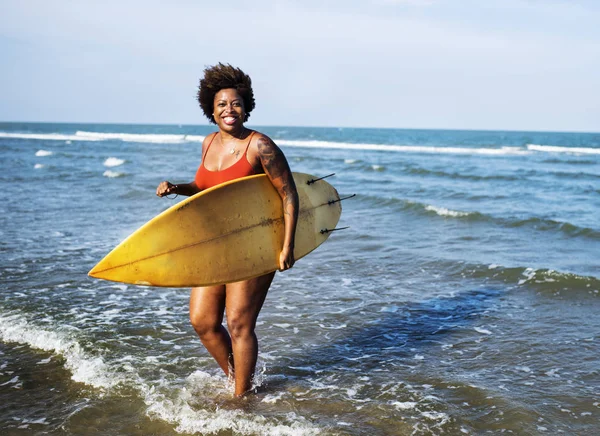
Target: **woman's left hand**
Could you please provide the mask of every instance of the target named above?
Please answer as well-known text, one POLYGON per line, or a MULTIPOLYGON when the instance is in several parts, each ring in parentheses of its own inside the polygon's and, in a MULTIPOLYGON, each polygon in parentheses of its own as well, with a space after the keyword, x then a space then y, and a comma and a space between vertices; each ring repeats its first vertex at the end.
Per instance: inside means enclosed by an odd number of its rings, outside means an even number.
POLYGON ((284 247, 280 254, 279 261, 279 270, 282 271, 292 268, 295 262, 293 248, 289 247, 284 247))

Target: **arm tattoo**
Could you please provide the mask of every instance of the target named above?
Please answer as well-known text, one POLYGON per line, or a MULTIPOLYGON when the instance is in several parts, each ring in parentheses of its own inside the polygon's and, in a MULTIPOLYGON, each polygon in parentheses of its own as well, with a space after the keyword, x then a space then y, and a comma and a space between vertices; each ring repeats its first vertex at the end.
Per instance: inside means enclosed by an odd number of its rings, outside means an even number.
POLYGON ((259 138, 257 143, 259 156, 262 164, 266 172, 274 179, 278 179, 284 176, 286 172, 290 172, 282 152, 273 141, 264 137, 259 138))
POLYGON ((289 215, 296 215, 298 211, 297 205, 298 199, 296 189, 289 166, 283 153, 273 141, 266 137, 262 136, 257 143, 259 156, 264 169, 267 174, 279 191, 283 199, 283 204, 284 214, 289 215))

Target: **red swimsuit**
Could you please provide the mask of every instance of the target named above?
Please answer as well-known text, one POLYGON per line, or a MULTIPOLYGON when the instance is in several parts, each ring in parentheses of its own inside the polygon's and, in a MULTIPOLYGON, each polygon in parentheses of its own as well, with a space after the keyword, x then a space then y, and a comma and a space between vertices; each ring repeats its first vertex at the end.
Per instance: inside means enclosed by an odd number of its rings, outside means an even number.
POLYGON ((195 184, 199 190, 204 190, 223 183, 243 177, 258 174, 248 161, 247 157, 247 153, 252 137, 255 132, 251 134, 243 156, 231 166, 219 171, 210 171, 204 166, 204 162, 209 149, 217 133, 214 134, 208 145, 203 157, 200 165, 195 176, 195 184))

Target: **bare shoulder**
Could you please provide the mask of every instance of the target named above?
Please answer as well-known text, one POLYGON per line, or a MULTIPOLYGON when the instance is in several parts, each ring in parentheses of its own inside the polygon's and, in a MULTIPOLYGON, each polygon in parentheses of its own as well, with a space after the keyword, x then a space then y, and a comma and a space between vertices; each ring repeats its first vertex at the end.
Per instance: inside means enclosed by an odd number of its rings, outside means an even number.
POLYGON ((248 150, 248 159, 256 164, 257 167, 263 166, 265 157, 268 156, 272 156, 275 154, 279 154, 283 155, 280 149, 270 137, 260 132, 255 131, 248 150))
POLYGON ((264 158, 268 156, 283 155, 282 151, 270 137, 264 134, 259 132, 255 132, 254 137, 252 141, 251 147, 253 154, 255 154, 257 158, 263 161, 264 158))
POLYGON ((266 147, 277 146, 272 139, 266 135, 255 130, 250 145, 250 149, 254 152, 258 154, 260 150, 266 147))
POLYGON ((205 153, 209 144, 214 140, 214 137, 219 133, 217 132, 213 132, 207 135, 206 135, 202 143, 202 155, 203 157, 205 153))

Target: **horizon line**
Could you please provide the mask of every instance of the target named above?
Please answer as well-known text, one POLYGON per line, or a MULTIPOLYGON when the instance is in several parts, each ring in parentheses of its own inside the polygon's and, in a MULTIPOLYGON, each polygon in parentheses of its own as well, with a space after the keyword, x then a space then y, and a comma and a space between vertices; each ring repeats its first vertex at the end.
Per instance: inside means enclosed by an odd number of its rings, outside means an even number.
MULTIPOLYGON (((531 129, 533 130, 519 129, 483 128, 462 128, 458 127, 454 128, 418 127, 375 127, 353 126, 330 126, 308 125, 278 125, 255 125, 256 127, 279 128, 285 127, 298 128, 342 129, 384 130, 413 130, 444 131, 461 131, 484 132, 504 132, 527 133, 561 133, 584 134, 600 134, 600 131, 582 130, 549 130, 531 129)), ((132 122, 107 122, 55 121, 12 121, 0 120, 0 124, 47 124, 80 125, 89 125, 93 124, 100 125, 158 126, 193 127, 216 127, 216 125, 210 124, 166 123, 132 122)))

